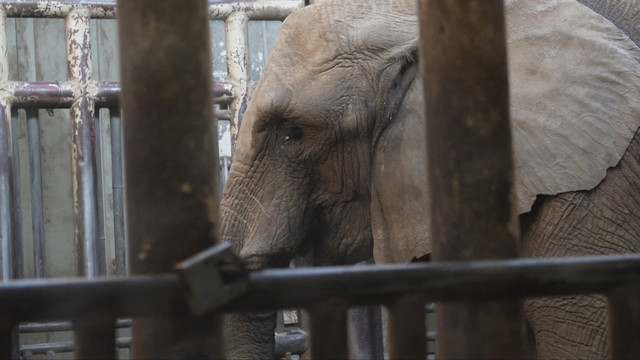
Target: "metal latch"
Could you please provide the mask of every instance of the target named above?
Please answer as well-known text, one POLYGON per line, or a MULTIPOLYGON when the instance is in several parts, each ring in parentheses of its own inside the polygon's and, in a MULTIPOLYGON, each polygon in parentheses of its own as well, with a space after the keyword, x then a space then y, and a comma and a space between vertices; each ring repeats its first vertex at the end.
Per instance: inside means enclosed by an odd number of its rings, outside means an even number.
POLYGON ((217 308, 240 296, 248 289, 248 271, 243 265, 242 261, 232 252, 230 243, 226 242, 203 251, 175 265, 178 276, 187 289, 187 300, 192 312, 196 315, 200 315, 217 308))

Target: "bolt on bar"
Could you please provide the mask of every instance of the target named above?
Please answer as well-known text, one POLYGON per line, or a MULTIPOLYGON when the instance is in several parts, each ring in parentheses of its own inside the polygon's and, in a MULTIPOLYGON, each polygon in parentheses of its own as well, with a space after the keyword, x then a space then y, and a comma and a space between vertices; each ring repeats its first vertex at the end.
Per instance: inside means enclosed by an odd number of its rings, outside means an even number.
MULTIPOLYGON (((217 141, 211 98, 211 58, 209 44, 209 26, 205 0, 120 0, 119 5, 119 27, 123 92, 122 105, 127 117, 124 126, 124 136, 128 216, 129 262, 132 274, 158 274, 172 272, 175 263, 214 245, 218 214, 218 199, 217 190, 219 167, 217 141)), ((134 319, 132 328, 133 346, 132 358, 223 358, 223 344, 220 317, 216 314, 209 314, 199 317, 176 313, 177 304, 175 300, 165 298, 166 317, 160 318, 134 319)))
MULTIPOLYGON (((519 228, 517 215, 511 205, 513 167, 512 163, 506 43, 503 0, 458 0, 454 1, 420 0, 421 67, 426 110, 429 183, 432 202, 438 205, 437 211, 430 211, 434 243, 433 260, 440 261, 514 258, 518 256, 517 244, 519 228)), ((519 300, 514 301, 466 302, 437 304, 436 320, 438 333, 437 358, 519 358, 523 356, 522 318, 519 300)))

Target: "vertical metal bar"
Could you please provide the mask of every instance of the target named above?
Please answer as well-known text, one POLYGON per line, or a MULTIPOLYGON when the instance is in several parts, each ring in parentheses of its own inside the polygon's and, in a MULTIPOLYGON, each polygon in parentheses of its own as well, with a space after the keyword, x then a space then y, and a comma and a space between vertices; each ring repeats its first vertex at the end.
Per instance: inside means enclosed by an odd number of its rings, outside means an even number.
POLYGON ((106 252, 105 245, 106 241, 105 236, 105 214, 103 168, 103 146, 101 138, 101 130, 100 109, 94 109, 95 138, 96 144, 96 198, 97 220, 97 239, 95 252, 96 256, 96 261, 97 275, 102 276, 106 275, 106 252))
POLYGON ((31 200, 32 227, 33 229, 33 243, 35 275, 38 278, 46 278, 46 271, 45 267, 46 261, 44 231, 43 200, 41 170, 40 126, 37 109, 27 109, 26 113, 28 132, 29 154, 30 176, 31 200))
POLYGON ((6 314, 3 314, 3 318, 0 324, 0 359, 11 359, 18 360, 20 359, 19 350, 19 343, 16 338, 17 334, 18 336, 17 327, 14 323, 5 318, 6 314))
POLYGON ((120 276, 126 275, 126 253, 125 230, 125 220, 124 209, 125 205, 124 196, 122 153, 122 126, 120 112, 119 108, 111 108, 109 110, 111 125, 111 142, 112 174, 113 200, 114 222, 114 235, 116 266, 116 274, 120 276))
POLYGON ((231 114, 230 123, 231 147, 233 152, 236 143, 242 115, 246 106, 248 91, 249 72, 248 67, 248 14, 241 12, 234 12, 229 16, 225 22, 227 56, 228 80, 234 84, 233 91, 234 99, 230 105, 231 114))
POLYGON ((116 353, 115 322, 115 317, 106 316, 103 314, 96 314, 90 317, 74 321, 75 351, 75 358, 80 359, 116 359, 116 353))
POLYGON ((620 287, 612 291, 609 295, 609 322, 610 328, 609 335, 609 339, 611 346, 610 359, 636 359, 640 358, 640 341, 637 340, 640 336, 640 284, 629 284, 620 287))
MULTIPOLYGON (((438 204, 437 211, 431 211, 434 244, 433 259, 437 261, 449 260, 500 259, 516 257, 519 228, 517 216, 511 206, 512 163, 505 33, 503 0, 460 0, 454 1, 420 0, 421 60, 425 96, 430 192, 433 204, 438 204)), ((521 358, 523 353, 523 343, 520 305, 518 301, 438 304, 436 315, 438 336, 437 358, 521 358)))
POLYGON ((75 220, 75 240, 78 253, 78 274, 93 277, 99 274, 96 256, 97 232, 97 208, 96 204, 97 192, 96 146, 94 116, 94 104, 89 92, 92 76, 91 70, 90 17, 90 12, 87 8, 78 7, 71 11, 66 19, 67 52, 69 72, 69 79, 73 84, 75 97, 71 106, 72 140, 72 158, 75 220))
POLYGON ((331 299, 309 307, 309 312, 311 323, 311 356, 313 360, 326 359, 344 359, 348 358, 347 334, 347 305, 345 301, 341 299, 331 299))
POLYGON ((10 111, 7 105, 0 105, 0 236, 1 243, 0 254, 2 263, 1 268, 2 273, 1 277, 3 281, 11 280, 11 245, 13 241, 13 229, 15 225, 14 214, 12 210, 12 175, 12 168, 11 163, 13 155, 12 137, 11 128, 10 111))
POLYGON ((349 359, 380 359, 384 358, 383 340, 382 333, 382 321, 381 308, 378 306, 363 306, 349 309, 348 314, 349 353, 349 359))
POLYGON ((19 120, 17 111, 11 110, 12 138, 13 155, 11 163, 12 169, 12 210, 14 222, 13 231, 13 237, 11 243, 12 253, 11 251, 12 274, 11 279, 20 279, 24 278, 24 269, 23 240, 21 197, 20 174, 20 160, 19 141, 20 131, 19 120))
MULTIPOLYGON (((0 99, 0 242, 0 259, 2 263, 0 268, 2 280, 9 280, 12 276, 11 253, 12 249, 11 244, 15 242, 14 233, 17 219, 12 209, 12 201, 15 189, 13 187, 14 170, 12 164, 14 153, 10 107, 9 99, 5 97, 0 99)), ((4 87, 8 86, 8 65, 6 35, 6 14, 3 9, 0 9, 0 82, 4 87)))
POLYGON ((426 346, 425 305, 425 301, 423 297, 418 295, 414 295, 401 298, 396 300, 392 303, 387 305, 389 315, 388 320, 387 335, 389 347, 389 359, 426 359, 426 346))
MULTIPOLYGON (((122 103, 127 119, 124 123, 124 142, 127 190, 129 257, 131 274, 155 274, 173 271, 173 264, 215 244, 218 209, 217 193, 219 170, 217 143, 217 127, 213 117, 209 31, 206 0, 120 0, 118 4, 122 78, 122 103)), ((133 322, 132 358, 223 358, 221 322, 216 314, 203 316, 197 319, 175 313, 177 304, 167 304, 167 317, 160 319, 138 319, 133 322)))

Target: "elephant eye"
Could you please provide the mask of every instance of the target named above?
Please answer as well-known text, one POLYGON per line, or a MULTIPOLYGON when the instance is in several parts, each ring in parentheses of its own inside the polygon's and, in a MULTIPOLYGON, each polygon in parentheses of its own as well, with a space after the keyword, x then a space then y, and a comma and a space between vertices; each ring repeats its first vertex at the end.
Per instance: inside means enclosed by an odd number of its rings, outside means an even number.
POLYGON ((283 129, 284 139, 285 143, 286 141, 298 139, 302 137, 302 129, 296 126, 288 126, 283 129))

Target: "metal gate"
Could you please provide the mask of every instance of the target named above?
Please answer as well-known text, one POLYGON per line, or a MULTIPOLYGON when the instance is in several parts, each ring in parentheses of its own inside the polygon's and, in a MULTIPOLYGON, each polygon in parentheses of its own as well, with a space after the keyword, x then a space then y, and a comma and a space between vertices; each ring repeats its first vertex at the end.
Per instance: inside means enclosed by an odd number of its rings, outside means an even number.
MULTIPOLYGON (((389 350, 391 358, 417 358, 425 356, 425 331, 423 315, 426 301, 454 302, 443 307, 444 311, 485 311, 481 332, 471 318, 464 319, 465 344, 473 344, 476 338, 488 339, 484 333, 505 334, 476 348, 452 342, 453 331, 445 327, 440 329, 441 355, 472 354, 476 357, 511 356, 520 352, 518 342, 501 343, 518 320, 505 315, 504 309, 513 309, 521 297, 598 292, 609 295, 613 357, 638 357, 640 346, 635 337, 640 327, 640 314, 632 310, 639 300, 640 256, 630 256, 572 259, 525 259, 407 265, 314 268, 245 272, 238 260, 223 247, 203 251, 214 242, 211 233, 216 213, 218 167, 211 139, 210 63, 203 48, 207 18, 227 18, 228 37, 236 34, 243 50, 246 43, 246 23, 249 18, 281 18, 302 4, 297 1, 215 1, 205 7, 202 1, 132 0, 120 2, 119 14, 123 53, 123 101, 128 123, 126 143, 130 147, 125 160, 128 171, 131 267, 134 277, 61 280, 7 281, 0 288, 0 358, 16 357, 15 328, 19 322, 71 320, 76 331, 75 348, 77 358, 114 358, 116 318, 134 317, 133 343, 139 357, 171 356, 185 358, 222 356, 219 313, 234 311, 251 311, 302 306, 310 311, 312 332, 311 350, 313 358, 347 358, 346 309, 361 304, 384 304, 389 310, 389 350), (178 74, 161 71, 177 62, 183 71, 178 74), (180 230, 167 233, 163 224, 177 224, 180 230), (158 25, 134 28, 139 19, 158 25), (191 35, 172 41, 170 35, 175 32, 191 35), (164 125, 150 131, 149 123, 156 120, 164 125), (178 264, 176 276, 173 265, 195 253, 199 254, 178 264), (485 305, 500 299, 500 308, 485 305), (192 90, 185 98, 184 87, 192 90), (174 143, 175 137, 187 142, 174 143)), ((99 274, 96 195, 95 106, 108 107, 117 122, 118 84, 93 82, 90 68, 88 22, 91 17, 115 17, 115 3, 107 1, 64 2, 6 1, 0 14, 1 26, 7 16, 49 16, 67 19, 69 82, 41 84, 12 82, 8 80, 6 56, 0 59, 0 81, 3 87, 0 116, 0 184, 2 231, 2 274, 5 281, 19 276, 17 221, 14 144, 11 137, 12 107, 70 107, 74 140, 74 198, 76 218, 76 243, 82 249, 78 272, 89 277, 99 274)), ((465 111, 480 113, 484 106, 499 112, 497 130, 461 135, 477 149, 499 137, 504 155, 509 153, 509 140, 504 134, 506 83, 504 41, 483 48, 465 48, 465 44, 483 44, 483 33, 504 34, 503 18, 487 16, 470 17, 452 5, 448 12, 424 11, 433 1, 423 0, 421 4, 423 49, 438 49, 435 33, 445 34, 436 24, 453 19, 478 31, 457 33, 469 38, 447 38, 447 45, 464 53, 490 51, 489 63, 480 63, 498 79, 489 89, 472 83, 470 100, 474 92, 489 91, 497 95, 492 103, 470 101, 465 111)), ((246 57, 239 48, 230 53, 229 82, 212 87, 216 100, 229 102, 235 118, 242 113, 247 91, 246 57)), ((508 232, 506 219, 511 217, 508 201, 482 202, 494 193, 487 192, 464 204, 464 208, 496 214, 491 225, 497 233, 508 232)), ((449 52, 430 51, 424 63, 425 71, 439 70, 439 87, 447 84, 449 52)), ((508 154, 491 175, 496 184, 503 184, 511 169, 508 154)), ((464 185, 464 168, 447 167, 432 150, 431 159, 464 185)), ((502 12, 502 0, 480 0, 477 10, 493 14, 502 12)), ((442 229, 450 229, 461 214, 453 212, 437 220, 442 229)), ((429 123, 431 137, 445 139, 441 131, 458 132, 454 123, 448 130, 429 123)), ((454 245, 469 249, 469 260, 481 257, 466 238, 454 245)), ((478 241, 507 244, 515 239, 507 235, 478 241)), ((439 151, 445 154, 455 146, 466 146, 452 141, 439 143, 439 151)), ((510 258, 513 253, 492 254, 492 258, 510 258)), ((440 248, 442 259, 448 257, 446 248, 440 248)), ((475 223, 464 224, 472 234, 475 223)), ((429 111, 448 111, 434 106, 429 111)))

